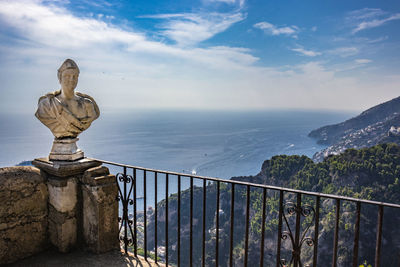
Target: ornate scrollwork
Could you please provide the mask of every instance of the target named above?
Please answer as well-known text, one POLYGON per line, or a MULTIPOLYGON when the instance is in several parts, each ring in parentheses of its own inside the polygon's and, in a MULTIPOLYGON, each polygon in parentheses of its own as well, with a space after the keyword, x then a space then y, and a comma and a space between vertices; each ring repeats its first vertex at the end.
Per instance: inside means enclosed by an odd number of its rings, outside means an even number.
POLYGON ((280 265, 283 267, 287 267, 287 263, 286 259, 281 259, 280 261, 280 265))
POLYGON ((315 211, 313 207, 309 205, 305 204, 307 205, 302 206, 301 209, 301 213, 304 217, 308 217, 311 214, 315 214, 315 211))
POLYGON ((281 239, 284 240, 286 240, 290 235, 291 234, 287 231, 283 231, 281 235, 281 239))
POLYGON ((131 175, 129 175, 122 173, 117 173, 116 178, 118 179, 116 180, 122 182, 126 183, 130 183, 134 180, 133 179, 131 175))
POLYGON ((292 215, 296 213, 297 211, 297 207, 295 203, 291 202, 288 202, 284 204, 284 209, 288 215, 292 215))
MULTIPOLYGON (((290 240, 292 248, 292 255, 289 264, 286 259, 281 259, 280 264, 283 267, 289 266, 294 262, 298 262, 299 266, 303 266, 300 258, 302 245, 305 243, 309 246, 313 246, 315 242, 310 236, 305 237, 314 221, 315 215, 315 211, 313 207, 307 204, 302 206, 297 205, 293 202, 288 202, 284 204, 284 209, 283 215, 284 221, 288 230, 281 233, 282 240, 290 240), (289 217, 293 215, 305 217, 312 216, 310 222, 308 222, 302 234, 298 233, 297 238, 297 244, 296 239, 291 229, 289 221, 289 217)), ((296 225, 296 229, 301 229, 301 220, 298 216, 296 222, 300 224, 300 225, 296 225)))
POLYGON ((310 247, 314 245, 315 242, 313 238, 309 237, 305 237, 302 241, 301 245, 302 243, 306 243, 309 247, 310 245, 310 247))
POLYGON ((125 174, 127 173, 118 173, 116 176, 118 187, 118 195, 116 198, 117 201, 121 202, 122 206, 122 216, 118 218, 120 224, 119 231, 119 239, 125 246, 125 247, 133 245, 134 241, 132 238, 134 236, 132 228, 133 220, 129 219, 128 208, 129 204, 130 206, 134 205, 134 201, 132 197, 133 185, 133 180, 134 178, 130 175, 125 174))

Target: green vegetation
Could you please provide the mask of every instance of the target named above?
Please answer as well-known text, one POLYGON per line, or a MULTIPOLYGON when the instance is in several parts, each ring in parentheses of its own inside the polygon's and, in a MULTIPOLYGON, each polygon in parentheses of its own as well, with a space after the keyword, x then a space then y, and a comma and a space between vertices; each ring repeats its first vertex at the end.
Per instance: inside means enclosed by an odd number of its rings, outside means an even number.
POLYGON ((331 193, 359 198, 368 199, 398 203, 400 199, 400 146, 393 144, 382 144, 370 148, 366 148, 358 150, 354 149, 348 149, 343 154, 335 156, 330 156, 321 163, 315 163, 310 159, 305 156, 274 156, 263 164, 263 169, 261 175, 261 182, 265 184, 272 184, 297 189, 327 193, 331 193))
MULTIPOLYGON (((250 180, 254 182, 291 188, 379 201, 394 203, 400 203, 400 146, 393 144, 384 144, 359 150, 349 149, 342 154, 328 157, 322 163, 316 163, 304 156, 289 156, 285 155, 275 156, 264 162, 261 173, 254 177, 238 178, 242 180, 250 180)), ((352 247, 352 240, 354 231, 355 213, 355 204, 342 200, 340 224, 341 238, 339 243, 340 261, 345 266, 351 265, 352 247)), ((376 219, 377 207, 364 205, 361 216, 362 229, 374 229, 370 231, 363 231, 360 239, 362 246, 360 255, 369 262, 373 261, 375 239, 376 219)), ((321 202, 321 220, 322 228, 320 232, 328 237, 327 246, 332 240, 335 220, 335 210, 333 201, 321 202)), ((260 235, 262 218, 262 196, 260 192, 254 192, 256 200, 252 201, 252 207, 254 214, 251 219, 251 230, 254 235, 254 245, 258 244, 260 235)), ((267 201, 267 209, 266 234, 273 234, 277 227, 277 220, 279 207, 278 198, 271 196, 267 201)), ((399 231, 392 226, 399 222, 400 211, 394 211, 393 216, 385 216, 386 227, 390 228, 387 235, 388 241, 393 243, 387 245, 383 253, 395 253, 400 249, 389 233, 399 236, 399 231)), ((397 259, 386 257, 386 266, 394 266, 397 259)), ((315 207, 315 201, 312 197, 304 201, 303 197, 303 202, 315 207)), ((286 194, 285 201, 293 201, 296 197, 292 194, 286 194)), ((311 216, 303 221, 303 230, 310 221, 311 216)), ((321 256, 322 262, 329 262, 331 256, 325 258, 321 256)))
MULTIPOLYGON (((393 144, 384 144, 359 150, 351 149, 347 150, 342 154, 328 157, 322 163, 315 163, 306 156, 291 156, 283 155, 275 156, 263 163, 262 171, 255 176, 231 178, 236 180, 346 196, 395 203, 400 203, 400 146, 393 144)), ((321 197, 319 240, 319 265, 331 264, 332 248, 335 219, 335 202, 321 197)), ((341 205, 338 262, 340 266, 351 266, 356 204, 342 200, 341 205)), ((275 262, 279 203, 279 191, 267 190, 265 228, 265 262, 268 266, 275 262)), ((258 265, 259 260, 262 217, 262 204, 263 189, 252 188, 250 198, 250 227, 249 250, 249 265, 258 265)), ((373 261, 375 247, 377 207, 362 204, 361 217, 361 229, 359 254, 360 264, 373 261)), ((398 241, 400 230, 396 225, 400 222, 400 210, 385 209, 384 226, 382 266, 397 266, 398 257, 388 257, 396 254, 400 249, 398 241)), ((243 266, 244 248, 246 193, 246 186, 235 186, 234 243, 234 265, 243 266)), ((220 233, 219 250, 219 265, 225 266, 229 258, 230 208, 231 186, 221 183, 220 208, 223 212, 219 216, 220 233)), ((208 183, 207 188, 206 233, 206 265, 213 265, 215 252, 216 183, 208 183)), ((193 259, 196 266, 201 263, 202 189, 195 186, 193 218, 194 223, 193 244, 193 259)), ((188 254, 189 191, 182 191, 181 234, 182 264, 187 264, 188 254)), ((176 213, 177 203, 176 195, 169 198, 169 233, 177 233, 176 213)), ((176 234, 171 234, 169 240, 171 263, 176 257, 176 234)), ((302 252, 303 264, 310 263, 312 248, 304 245, 302 252)), ((312 224, 308 234, 312 236, 314 231, 312 215, 301 221, 303 231, 308 224, 312 224)), ((303 196, 302 203, 315 207, 315 198, 303 196)), ((283 244, 282 252, 286 259, 290 258, 291 247, 283 244)), ((285 193, 284 202, 297 200, 295 194, 285 193)), ((159 204, 159 219, 165 214, 165 201, 159 204)), ((162 238, 164 226, 162 219, 158 222, 158 235, 162 238)), ((149 232, 155 231, 152 217, 149 226, 149 232)), ((154 241, 150 240, 150 248, 154 241)), ((288 220, 293 224, 293 218, 288 220)), ((164 242, 159 240, 160 245, 164 242)))

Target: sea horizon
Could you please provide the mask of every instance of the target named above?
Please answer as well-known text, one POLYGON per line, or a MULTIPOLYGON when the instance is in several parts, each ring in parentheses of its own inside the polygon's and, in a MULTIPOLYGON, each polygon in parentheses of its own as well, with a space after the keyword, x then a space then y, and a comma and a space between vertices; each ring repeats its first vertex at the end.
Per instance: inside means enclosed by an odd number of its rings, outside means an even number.
MULTIPOLYGON (((105 109, 98 120, 94 121, 91 127, 79 137, 78 146, 84 151, 85 156, 108 161, 156 169, 228 179, 235 176, 247 176, 256 175, 260 170, 263 162, 275 155, 305 155, 311 158, 316 151, 326 148, 307 136, 310 131, 328 124, 337 123, 356 115, 348 112, 283 110, 265 111, 198 111, 146 110, 130 112, 109 111, 105 109)), ((50 131, 36 119, 33 114, 16 114, 8 116, 0 115, 1 130, 0 137, 1 152, 0 157, 0 167, 13 166, 23 161, 30 161, 35 158, 46 157, 51 149, 53 137, 50 131)), ((170 193, 176 192, 176 180, 170 179, 170 193)), ((153 203, 154 197, 153 190, 148 190, 148 203, 153 203)), ((148 177, 148 188, 154 187, 154 179, 148 177)), ((111 173, 115 174, 123 170, 110 166, 111 173)), ((138 178, 138 195, 144 194, 140 191, 142 181, 138 178)), ((183 178, 182 188, 188 188, 188 183, 183 178)), ((161 178, 158 185, 163 189, 163 182, 161 178)), ((166 196, 161 191, 158 200, 166 196)), ((201 182, 195 181, 195 185, 201 182)))

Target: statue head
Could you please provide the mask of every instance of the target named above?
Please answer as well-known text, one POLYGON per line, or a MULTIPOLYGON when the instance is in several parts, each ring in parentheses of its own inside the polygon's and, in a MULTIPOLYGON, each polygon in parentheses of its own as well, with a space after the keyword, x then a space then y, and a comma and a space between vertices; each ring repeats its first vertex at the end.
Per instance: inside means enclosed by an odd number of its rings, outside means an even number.
POLYGON ((62 90, 73 90, 76 88, 80 71, 76 63, 71 59, 66 59, 63 63, 58 70, 58 71, 57 75, 62 88, 62 90))

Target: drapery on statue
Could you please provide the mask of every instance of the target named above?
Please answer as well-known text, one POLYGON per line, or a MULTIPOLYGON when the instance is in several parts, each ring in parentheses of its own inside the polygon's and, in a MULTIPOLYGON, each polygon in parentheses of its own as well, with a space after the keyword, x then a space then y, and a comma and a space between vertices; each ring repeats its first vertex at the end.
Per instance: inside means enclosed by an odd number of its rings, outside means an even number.
POLYGON ((76 145, 77 137, 80 133, 89 128, 92 122, 99 117, 100 113, 97 105, 93 98, 85 94, 74 92, 78 82, 78 77, 80 72, 76 63, 70 59, 66 59, 58 70, 58 78, 61 85, 61 89, 41 97, 38 102, 38 108, 35 115, 41 122, 49 128, 55 137, 53 144, 52 150, 49 156, 49 160, 65 160, 69 161, 76 160, 83 158, 83 153, 76 145))

